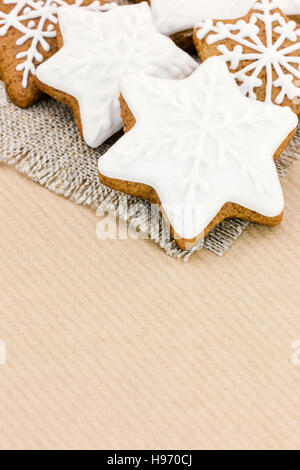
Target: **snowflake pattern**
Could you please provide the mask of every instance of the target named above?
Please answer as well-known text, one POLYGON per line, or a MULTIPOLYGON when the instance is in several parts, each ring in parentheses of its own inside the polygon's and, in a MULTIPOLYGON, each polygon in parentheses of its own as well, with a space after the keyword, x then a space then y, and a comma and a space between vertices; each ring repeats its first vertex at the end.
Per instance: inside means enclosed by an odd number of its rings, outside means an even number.
POLYGON ((122 95, 136 118, 136 125, 111 148, 99 161, 99 172, 109 178, 143 183, 155 189, 174 231, 184 238, 190 239, 201 234, 227 202, 232 202, 268 217, 278 216, 283 208, 283 198, 273 158, 277 149, 297 125, 297 116, 289 109, 246 99, 240 92, 221 58, 209 58, 192 76, 184 80, 171 82, 137 75, 128 77, 123 80, 121 88, 122 95))
MULTIPOLYGON (((57 23, 57 12, 60 7, 70 4, 63 0, 3 0, 3 5, 13 5, 12 9, 7 13, 0 11, 0 36, 5 36, 11 27, 17 30, 22 34, 16 41, 16 46, 23 46, 28 40, 28 49, 17 54, 16 59, 21 62, 17 65, 16 70, 22 73, 22 87, 27 89, 29 74, 35 75, 36 68, 36 64, 43 62, 43 55, 40 51, 49 52, 50 48, 48 40, 56 36, 55 26, 57 23)), ((73 6, 80 7, 95 11, 105 11, 117 5, 113 3, 108 3, 103 5, 97 0, 85 7, 84 0, 74 0, 73 6)))
POLYGON ((261 0, 253 5, 253 12, 249 20, 241 19, 234 23, 229 23, 221 21, 205 20, 198 25, 197 38, 201 40, 205 38, 208 45, 220 42, 217 47, 219 54, 224 58, 238 83, 241 83, 240 88, 245 95, 253 99, 257 99, 256 90, 263 86, 262 74, 266 76, 265 97, 265 102, 272 102, 274 87, 279 89, 274 102, 280 105, 288 100, 296 102, 300 95, 300 88, 296 80, 300 80, 300 29, 294 20, 287 21, 277 8, 276 4, 271 0, 261 0), (232 50, 227 47, 225 40, 232 40, 236 44, 232 50))

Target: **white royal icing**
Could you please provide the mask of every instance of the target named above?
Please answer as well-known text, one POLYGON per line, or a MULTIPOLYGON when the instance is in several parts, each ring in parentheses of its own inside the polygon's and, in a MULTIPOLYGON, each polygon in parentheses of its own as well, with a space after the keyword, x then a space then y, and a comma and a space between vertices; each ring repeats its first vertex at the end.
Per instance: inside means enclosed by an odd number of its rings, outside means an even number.
POLYGON ((163 33, 169 35, 182 31, 193 28, 198 21, 209 18, 217 18, 224 19, 237 18, 244 15, 249 9, 253 3, 253 0, 151 0, 152 12, 158 28, 163 33))
MULTIPOLYGON (((168 35, 193 28, 198 21, 206 19, 233 19, 243 16, 252 6, 255 0, 151 0, 151 6, 156 23, 160 31, 168 35)), ((286 15, 300 14, 300 0, 277 0, 277 4, 283 11, 286 15)))
POLYGON ((197 63, 187 54, 180 49, 168 38, 157 31, 153 22, 148 4, 144 2, 136 5, 120 6, 103 15, 77 9, 70 14, 70 7, 61 8, 59 14, 59 23, 65 45, 54 55, 37 68, 37 77, 44 83, 68 94, 77 99, 79 105, 84 138, 89 146, 97 147, 122 127, 122 122, 120 116, 120 107, 118 99, 120 94, 120 81, 125 73, 142 71, 147 74, 165 78, 183 78, 189 75, 197 67, 197 63))
POLYGON ((136 125, 115 144, 99 161, 99 172, 107 177, 149 185, 156 190, 166 214, 176 233, 182 238, 191 239, 201 234, 226 202, 232 202, 268 217, 278 216, 283 210, 284 200, 273 157, 277 149, 297 125, 297 116, 288 108, 249 100, 242 95, 221 58, 213 57, 205 62, 188 78, 178 81, 161 80, 140 75, 128 75, 122 80, 121 91, 136 119, 136 125))
POLYGON ((300 13, 300 0, 275 0, 276 5, 287 15, 299 15, 300 13))
POLYGON ((224 44, 217 45, 223 59, 228 63, 231 70, 237 70, 241 63, 248 63, 240 70, 233 73, 234 78, 242 83, 240 89, 248 97, 256 99, 255 89, 263 85, 260 75, 264 68, 266 72, 266 102, 271 102, 273 87, 278 88, 278 93, 275 99, 275 104, 281 105, 286 97, 290 100, 297 99, 300 95, 300 87, 295 79, 300 79, 300 29, 294 21, 286 21, 282 15, 274 10, 276 6, 272 0, 260 0, 253 5, 255 11, 248 22, 240 20, 232 24, 226 24, 220 21, 214 26, 212 20, 206 20, 200 23, 197 35, 200 40, 206 37, 207 44, 214 44, 219 41, 230 39, 236 43, 232 50, 224 44), (263 23, 266 37, 265 43, 260 39, 263 33, 257 24, 258 20, 263 23), (287 47, 282 46, 287 39, 292 44, 287 47), (277 78, 273 78, 273 69, 276 73, 277 78), (276 39, 273 38, 276 33, 276 39))
MULTIPOLYGON (((28 78, 30 74, 35 74, 36 66, 36 62, 40 64, 43 60, 43 56, 39 49, 47 52, 51 49, 47 40, 56 36, 55 26, 57 23, 57 13, 59 8, 69 4, 63 0, 2 0, 5 5, 15 5, 8 14, 0 10, 0 36, 5 36, 10 28, 18 30, 22 35, 16 42, 16 46, 21 46, 28 41, 28 49, 17 54, 16 58, 20 61, 16 69, 23 72, 22 83, 23 88, 27 88, 28 84, 28 78), (51 23, 45 27, 46 21, 51 23)), ((84 8, 94 11, 107 11, 115 6, 115 3, 110 3, 103 5, 97 0, 84 8)), ((74 6, 78 7, 82 6, 83 0, 74 0, 74 6)))

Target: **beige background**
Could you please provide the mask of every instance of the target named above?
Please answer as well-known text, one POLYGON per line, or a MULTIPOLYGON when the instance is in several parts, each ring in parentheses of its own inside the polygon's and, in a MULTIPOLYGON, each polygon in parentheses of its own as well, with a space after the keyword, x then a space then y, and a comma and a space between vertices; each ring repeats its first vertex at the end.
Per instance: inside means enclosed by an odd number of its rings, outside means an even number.
POLYGON ((169 258, 155 244, 148 241, 98 241, 95 234, 97 219, 91 210, 78 206, 49 192, 6 166, 0 166, 0 339, 7 345, 7 364, 0 366, 0 448, 5 449, 88 449, 93 448, 146 449, 165 448, 186 449, 300 449, 300 367, 292 364, 292 342, 300 339, 299 263, 300 259, 300 167, 299 163, 284 181, 287 209, 283 226, 272 229, 252 226, 224 258, 219 258, 208 252, 201 251, 187 263, 169 258))

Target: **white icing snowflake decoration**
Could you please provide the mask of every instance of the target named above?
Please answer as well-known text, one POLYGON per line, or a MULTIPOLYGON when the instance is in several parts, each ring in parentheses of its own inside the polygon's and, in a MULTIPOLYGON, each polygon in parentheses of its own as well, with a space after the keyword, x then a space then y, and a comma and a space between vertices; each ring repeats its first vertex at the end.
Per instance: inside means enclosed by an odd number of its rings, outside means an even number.
POLYGON ((285 98, 291 100, 300 97, 300 88, 295 80, 300 79, 300 30, 295 21, 288 21, 278 12, 276 4, 271 0, 260 0, 252 6, 254 11, 248 23, 243 18, 232 24, 219 21, 214 25, 213 20, 205 20, 198 25, 197 37, 201 40, 205 38, 208 45, 229 39, 237 43, 232 51, 224 44, 219 44, 217 48, 223 58, 229 65, 232 71, 237 70, 242 62, 250 62, 232 75, 241 84, 240 89, 247 96, 253 99, 257 98, 255 89, 263 85, 260 75, 262 71, 266 69, 266 91, 265 102, 271 102, 273 87, 280 88, 275 100, 278 105, 282 104, 285 98), (262 41, 260 35, 263 33, 258 25, 259 21, 263 23, 265 31, 266 40, 262 41), (285 41, 289 41, 289 46, 284 46, 285 41), (277 76, 275 81, 273 75, 274 70, 277 76), (244 50, 251 48, 251 53, 244 50), (275 32, 276 39, 272 40, 275 32))
MULTIPOLYGON (((43 61, 43 55, 38 50, 40 46, 43 51, 47 52, 51 49, 47 40, 56 36, 55 26, 57 23, 57 13, 59 8, 70 4, 63 0, 2 0, 5 5, 15 5, 8 14, 0 10, 0 36, 5 36, 10 28, 14 28, 19 31, 22 35, 16 42, 17 46, 22 46, 25 42, 29 40, 29 45, 28 49, 17 54, 16 58, 21 61, 17 67, 17 71, 23 72, 22 87, 27 89, 29 73, 34 75, 36 68, 35 62, 40 63, 43 61), (50 22, 46 29, 45 26, 46 22, 50 22)), ((117 5, 113 3, 103 5, 97 0, 84 8, 95 11, 105 11, 117 5)), ((83 6, 83 0, 74 0, 73 7, 79 7, 83 6)))

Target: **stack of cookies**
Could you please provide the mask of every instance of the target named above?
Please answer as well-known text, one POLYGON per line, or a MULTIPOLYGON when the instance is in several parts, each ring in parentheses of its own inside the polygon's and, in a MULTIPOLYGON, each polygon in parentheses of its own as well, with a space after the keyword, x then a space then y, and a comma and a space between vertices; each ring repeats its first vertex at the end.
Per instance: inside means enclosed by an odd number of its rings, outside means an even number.
POLYGON ((112 189, 147 200, 159 206, 180 249, 191 249, 219 223, 226 218, 235 217, 267 225, 275 225, 281 223, 284 207, 284 199, 275 164, 296 130, 300 113, 300 0, 163 0, 135 1, 126 6, 103 0, 0 0, 0 74, 11 100, 19 107, 32 106, 45 96, 49 95, 71 107, 81 136, 90 147, 96 148, 123 127, 125 134, 99 159, 99 174, 101 182, 112 189), (201 65, 189 54, 196 50, 201 60, 201 65))

